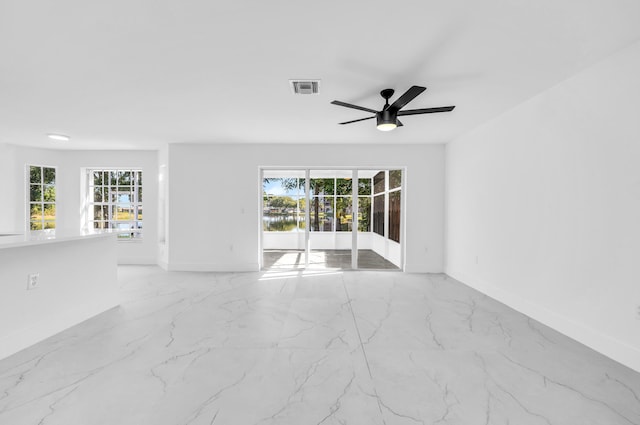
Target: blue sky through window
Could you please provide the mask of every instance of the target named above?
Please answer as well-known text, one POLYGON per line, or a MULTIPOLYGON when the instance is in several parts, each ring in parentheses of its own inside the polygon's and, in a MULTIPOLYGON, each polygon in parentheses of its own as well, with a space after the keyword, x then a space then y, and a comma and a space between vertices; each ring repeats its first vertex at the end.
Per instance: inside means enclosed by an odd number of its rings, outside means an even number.
POLYGON ((270 178, 269 182, 265 182, 263 185, 264 189, 264 193, 275 196, 287 196, 294 197, 298 195, 299 193, 298 189, 288 190, 282 187, 281 179, 275 178, 270 178))

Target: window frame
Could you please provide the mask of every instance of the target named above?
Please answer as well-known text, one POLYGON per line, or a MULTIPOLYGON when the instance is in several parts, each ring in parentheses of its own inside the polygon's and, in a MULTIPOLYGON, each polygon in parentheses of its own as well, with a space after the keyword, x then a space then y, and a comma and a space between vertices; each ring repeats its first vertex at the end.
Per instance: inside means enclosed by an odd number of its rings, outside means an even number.
POLYGON ((57 187, 58 167, 50 165, 37 165, 28 163, 25 167, 26 203, 25 201, 26 212, 25 227, 27 233, 32 232, 55 231, 57 224, 57 206, 58 198, 57 187), (41 210, 40 221, 41 229, 32 229, 32 224, 31 213, 32 205, 40 204, 41 210), (45 205, 53 205, 54 214, 53 227, 46 227, 45 213, 45 205), (31 167, 40 168, 40 183, 31 183, 31 167), (44 169, 54 169, 54 182, 51 184, 45 184, 44 180, 45 176, 44 169), (40 185, 40 201, 32 201, 31 196, 32 185, 40 185), (45 186, 52 186, 54 189, 54 201, 45 201, 45 186))
POLYGON ((85 172, 85 203, 86 207, 85 222, 85 228, 90 231, 101 230, 107 230, 116 233, 118 242, 142 242, 144 238, 144 169, 140 167, 86 167, 85 172), (96 207, 107 214, 99 219, 95 216, 96 207), (123 185, 120 178, 124 178, 125 173, 129 173, 129 183, 123 185), (132 215, 130 218, 124 219, 118 217, 119 213, 132 215), (100 200, 96 202, 96 188, 99 188, 100 200), (119 197, 129 195, 128 201, 124 201, 119 197), (119 229, 123 225, 127 225, 128 229, 119 229), (128 211, 124 211, 123 205, 127 205, 128 211), (99 177, 99 184, 96 184, 99 177))
MULTIPOLYGON (((386 200, 390 192, 406 191, 407 166, 333 166, 329 167, 321 166, 266 166, 258 165, 261 195, 258 204, 260 210, 265 211, 264 181, 265 177, 271 178, 274 172, 281 171, 294 172, 299 171, 305 173, 305 200, 309 201, 307 207, 304 212, 306 225, 304 231, 304 239, 300 238, 295 241, 290 241, 298 248, 291 248, 304 252, 305 262, 305 267, 310 267, 309 254, 313 249, 311 245, 313 234, 332 233, 335 239, 339 234, 351 233, 352 267, 357 268, 357 259, 358 235, 368 233, 375 237, 374 224, 374 201, 376 197, 374 180, 369 172, 398 170, 401 174, 397 187, 390 189, 386 177, 384 180, 385 190, 380 193, 385 201, 383 205, 383 222, 386 230, 389 218, 386 200), (313 232, 313 209, 314 199, 328 196, 332 198, 331 205, 335 205, 336 198, 340 196, 333 190, 323 190, 316 193, 315 189, 311 187, 313 179, 321 179, 329 173, 345 171, 350 172, 352 181, 368 180, 371 186, 369 193, 360 193, 359 188, 352 185, 351 197, 352 209, 356 208, 358 216, 356 223, 352 222, 354 218, 352 212, 351 232, 342 231, 337 232, 335 228, 336 221, 332 222, 331 230, 313 232), (369 213, 369 228, 361 231, 359 215, 361 206, 359 201, 365 199, 369 200, 369 204, 366 208, 369 213), (363 171, 367 177, 362 176, 363 171)), ((396 259, 400 269, 404 271, 406 243, 405 233, 406 197, 401 194, 400 198, 399 219, 399 241, 390 240, 387 235, 377 235, 390 245, 384 245, 393 250, 392 255, 396 259)), ((264 229, 264 220, 262 215, 258 219, 259 238, 258 251, 261 259, 267 236, 276 233, 285 233, 278 231, 268 231, 264 229)), ((269 237, 268 243, 278 245, 283 241, 269 237)), ((327 177, 334 182, 334 189, 337 185, 336 180, 341 176, 327 177)), ((324 237, 317 240, 326 242, 330 238, 324 237)), ((345 237, 341 237, 342 242, 346 241, 345 237)), ((282 248, 274 246, 273 250, 282 248)))

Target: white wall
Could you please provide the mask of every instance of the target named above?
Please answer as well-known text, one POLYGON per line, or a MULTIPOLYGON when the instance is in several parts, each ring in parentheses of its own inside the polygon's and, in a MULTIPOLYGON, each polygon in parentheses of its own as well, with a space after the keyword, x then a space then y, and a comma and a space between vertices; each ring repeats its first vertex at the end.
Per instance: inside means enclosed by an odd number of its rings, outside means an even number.
POLYGON ((407 243, 406 247, 405 270, 412 272, 442 272, 443 265, 444 146, 439 145, 372 145, 312 145, 272 144, 256 145, 218 144, 212 145, 174 144, 169 146, 169 192, 171 199, 168 221, 169 270, 258 270, 260 215, 259 205, 261 185, 259 170, 261 166, 277 166, 286 169, 294 166, 307 167, 374 167, 385 168, 406 166, 405 179, 407 243))
POLYGON ((125 167, 139 168, 143 170, 144 239, 140 241, 122 242, 118 244, 118 263, 157 264, 158 220, 158 154, 154 151, 84 151, 31 148, 0 144, 0 178, 3 183, 3 194, 0 207, 0 231, 25 230, 27 221, 25 170, 26 165, 48 165, 57 167, 56 227, 60 229, 80 230, 83 199, 81 192, 82 175, 80 170, 84 167, 104 168, 125 167))
POLYGON ((493 121, 447 145, 446 152, 446 273, 619 361, 640 372, 640 170, 640 44, 635 44, 521 105, 493 121))

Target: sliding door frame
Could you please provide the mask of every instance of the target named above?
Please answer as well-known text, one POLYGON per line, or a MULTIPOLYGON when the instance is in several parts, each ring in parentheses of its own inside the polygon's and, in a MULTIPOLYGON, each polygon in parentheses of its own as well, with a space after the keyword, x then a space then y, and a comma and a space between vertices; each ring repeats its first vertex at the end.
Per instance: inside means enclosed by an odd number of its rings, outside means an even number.
MULTIPOLYGON (((369 166, 347 167, 325 166, 259 166, 259 209, 258 220, 259 224, 258 263, 262 271, 264 264, 264 233, 263 222, 264 200, 263 184, 265 171, 305 171, 305 220, 304 243, 304 269, 313 269, 309 263, 309 255, 311 251, 310 210, 311 203, 310 184, 311 171, 351 171, 352 187, 351 195, 352 199, 351 270, 383 270, 381 269, 358 269, 358 221, 359 207, 358 202, 359 172, 369 170, 386 171, 385 187, 385 239, 388 239, 388 175, 390 170, 402 170, 401 191, 401 206, 400 229, 401 240, 400 244, 400 261, 399 270, 404 271, 406 252, 406 186, 407 166, 369 166)), ((371 190, 371 209, 373 206, 373 184, 371 190)), ((370 215, 373 221, 373 214, 370 215)))

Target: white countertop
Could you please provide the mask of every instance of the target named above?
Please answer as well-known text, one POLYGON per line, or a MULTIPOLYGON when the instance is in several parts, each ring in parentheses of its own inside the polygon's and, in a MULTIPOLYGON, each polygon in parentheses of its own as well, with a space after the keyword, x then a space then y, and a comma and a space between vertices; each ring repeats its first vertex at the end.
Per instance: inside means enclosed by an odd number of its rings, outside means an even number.
POLYGON ((0 249, 37 245, 46 244, 101 237, 116 237, 116 233, 108 231, 72 231, 56 229, 56 230, 35 231, 20 234, 20 232, 0 232, 0 249))

